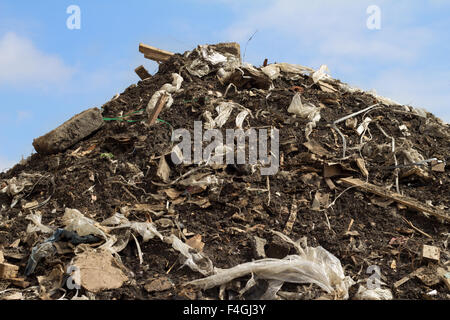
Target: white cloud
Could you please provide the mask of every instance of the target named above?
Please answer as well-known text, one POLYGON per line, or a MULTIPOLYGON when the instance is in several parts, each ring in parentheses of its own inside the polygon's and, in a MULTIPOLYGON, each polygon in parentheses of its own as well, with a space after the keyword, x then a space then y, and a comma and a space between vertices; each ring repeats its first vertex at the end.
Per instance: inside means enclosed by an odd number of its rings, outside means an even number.
POLYGON ((265 32, 274 32, 287 39, 292 43, 292 47, 301 47, 311 52, 318 53, 324 56, 339 56, 347 58, 369 58, 373 60, 404 62, 412 61, 419 56, 423 48, 427 46, 433 38, 432 32, 425 28, 404 28, 395 25, 387 18, 397 12, 399 16, 404 15, 406 9, 402 6, 386 8, 382 6, 382 28, 378 31, 368 31, 366 21, 369 16, 366 12, 367 5, 362 1, 317 1, 277 0, 266 6, 260 6, 260 9, 249 10, 246 14, 228 28, 226 32, 227 36, 242 42, 247 40, 255 30, 261 31, 259 37, 264 36, 265 32), (385 10, 390 14, 384 15, 385 10))
POLYGON ((20 36, 12 32, 3 35, 0 39, 0 84, 15 85, 26 85, 36 87, 44 87, 61 83, 69 80, 74 73, 75 69, 65 64, 62 59, 54 55, 50 55, 41 51, 35 47, 31 40, 20 36))
MULTIPOLYGON (((327 64, 334 75, 343 81, 365 89, 374 89, 380 94, 403 103, 425 108, 446 120, 450 121, 450 94, 449 85, 450 73, 438 70, 440 64, 448 62, 430 61, 430 56, 448 40, 446 28, 436 27, 443 21, 433 21, 427 24, 421 17, 423 5, 412 1, 339 1, 331 0, 313 1, 279 0, 255 6, 249 10, 236 10, 238 18, 225 30, 225 36, 245 44, 247 40, 254 31, 259 30, 251 45, 252 49, 251 60, 262 61, 269 50, 275 57, 266 57, 270 60, 283 58, 286 62, 297 63, 316 68, 322 64, 327 64), (366 12, 367 6, 377 4, 381 9, 381 30, 368 30, 366 24, 368 16, 366 12), (275 41, 277 50, 273 50, 275 41)), ((435 0, 434 5, 440 5, 444 2, 435 0)))

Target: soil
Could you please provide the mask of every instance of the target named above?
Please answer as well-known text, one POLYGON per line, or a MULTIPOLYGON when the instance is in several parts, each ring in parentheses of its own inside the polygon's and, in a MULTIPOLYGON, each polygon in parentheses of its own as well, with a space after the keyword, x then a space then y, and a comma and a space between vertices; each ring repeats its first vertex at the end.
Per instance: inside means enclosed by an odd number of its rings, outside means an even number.
MULTIPOLYGON (((216 96, 216 91, 224 96, 227 86, 221 84, 214 73, 201 78, 189 75, 184 68, 185 57, 177 54, 160 66, 159 72, 150 78, 132 85, 116 98, 103 105, 102 109, 104 118, 115 118, 133 113, 128 119, 137 122, 109 121, 98 131, 64 152, 51 155, 34 154, 28 159, 0 176, 0 185, 22 173, 38 173, 44 175, 14 208, 10 208, 11 197, 0 193, 0 248, 8 262, 18 265, 23 272, 33 246, 49 237, 41 233, 26 233, 30 221, 24 218, 32 211, 21 206, 34 200, 40 203, 52 196, 49 201, 37 210, 42 213, 42 224, 52 227, 60 227, 65 208, 77 209, 88 217, 100 222, 127 207, 137 204, 150 204, 164 212, 163 216, 135 210, 128 210, 128 219, 135 221, 156 221, 166 218, 177 221, 187 235, 201 235, 205 245, 203 251, 217 268, 228 268, 257 259, 254 236, 267 240, 265 250, 268 257, 279 258, 295 253, 293 248, 279 241, 270 230, 284 231, 294 200, 298 207, 298 213, 289 236, 295 240, 306 237, 309 247, 321 246, 339 259, 347 275, 363 284, 371 274, 366 272, 369 266, 379 265, 385 287, 391 289, 395 299, 450 299, 449 290, 442 281, 429 287, 414 277, 396 289, 394 283, 420 267, 448 266, 448 223, 376 197, 357 188, 348 189, 338 181, 343 175, 367 180, 354 161, 356 157, 362 157, 369 173, 368 182, 395 190, 394 163, 390 140, 378 129, 395 138, 399 164, 406 163, 401 149, 414 148, 426 159, 434 158, 445 160, 450 153, 450 127, 429 113, 422 117, 400 106, 379 105, 364 116, 372 119, 360 149, 360 135, 343 123, 337 125, 347 139, 346 159, 342 159, 342 139, 331 127, 333 121, 379 102, 372 95, 362 92, 351 93, 340 90, 333 93, 324 92, 307 74, 294 81, 285 75, 273 81, 272 91, 252 88, 229 91, 226 98, 216 96), (276 127, 280 133, 280 166, 277 174, 267 177, 245 165, 204 166, 197 171, 212 174, 223 180, 223 184, 198 190, 176 184, 172 186, 182 195, 173 202, 163 191, 166 187, 157 173, 160 157, 165 157, 170 169, 170 182, 198 166, 173 165, 170 154, 174 145, 171 141, 172 129, 183 128, 193 131, 195 121, 204 121, 203 114, 207 109, 215 116, 215 107, 219 101, 232 101, 251 110, 253 117, 246 117, 244 128, 276 127), (324 155, 314 154, 304 146, 306 140, 304 127, 310 121, 293 116, 287 110, 296 92, 294 86, 302 87, 301 101, 320 106, 321 119, 309 137, 327 151, 324 155), (172 82, 171 72, 179 72, 184 79, 181 92, 172 94, 175 103, 169 108, 165 108, 158 117, 164 121, 150 127, 144 124, 147 117, 145 109, 151 97, 163 84, 172 82), (330 178, 336 187, 332 190, 323 177, 325 163, 340 163, 346 170, 330 178), (437 246, 441 252, 439 263, 423 259, 421 255, 423 244, 437 246), (313 210, 312 205, 316 192, 329 195, 330 208, 319 211, 313 210), (407 125, 409 136, 400 130, 400 125, 407 125), (9 247, 17 239, 21 240, 17 248, 9 247), (200 200, 209 202, 210 206, 198 206, 200 200), (430 296, 426 294, 435 288, 438 295, 430 296), (270 202, 267 190, 267 178, 270 185, 270 202), (312 172, 314 180, 307 179, 312 172)), ((183 261, 172 247, 156 238, 141 244, 144 262, 140 265, 135 244, 132 240, 120 254, 123 264, 132 274, 132 279, 120 288, 95 294, 95 299, 219 299, 219 287, 203 291, 183 286, 186 282, 204 277, 183 265, 183 261), (144 287, 149 281, 166 276, 174 285, 171 289, 159 292, 147 292, 144 287)), ((421 167, 428 175, 412 174, 399 179, 399 188, 403 194, 447 211, 450 206, 450 172, 447 165, 444 172, 433 171, 430 164, 421 167)), ((57 265, 67 266, 75 254, 71 252, 50 257, 40 262, 34 273, 26 279, 33 286, 39 286, 37 276, 45 276, 57 265)), ((298 293, 298 299, 315 299, 325 294, 318 286, 285 283, 280 291, 298 293)), ((225 299, 235 299, 250 277, 244 277, 226 287, 225 299)), ((266 284, 262 282, 242 298, 255 299, 266 284)), ((240 110, 235 109, 222 130, 235 128, 235 118, 240 110)), ((165 236, 173 233, 182 236, 176 227, 157 228, 165 236)), ((15 287, 7 280, 0 280, 0 291, 15 287)), ((350 288, 350 300, 355 296, 358 284, 350 288)), ((400 176, 415 166, 398 168, 400 176)), ((75 291, 67 290, 66 298, 74 297, 75 291)), ((363 119, 363 115, 357 115, 358 125, 363 119)), ((52 300, 62 296, 60 292, 53 295, 52 300)))

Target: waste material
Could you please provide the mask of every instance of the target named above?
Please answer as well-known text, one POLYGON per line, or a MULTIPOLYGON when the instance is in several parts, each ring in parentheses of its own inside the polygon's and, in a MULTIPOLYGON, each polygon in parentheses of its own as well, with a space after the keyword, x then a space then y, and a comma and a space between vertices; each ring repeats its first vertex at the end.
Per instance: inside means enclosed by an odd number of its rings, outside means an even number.
POLYGON ((392 300, 393 298, 392 292, 388 289, 377 288, 373 289, 368 289, 365 287, 361 285, 358 289, 358 291, 355 296, 354 300, 392 300))
POLYGON ((144 66, 141 65, 135 69, 135 73, 139 76, 141 80, 145 80, 146 79, 151 78, 151 74, 146 70, 144 66))
POLYGON ((214 45, 201 45, 181 55, 141 44, 140 49, 145 57, 159 62, 158 72, 136 78, 136 82, 103 105, 76 116, 35 142, 37 152, 0 176, 0 264, 7 266, 7 279, 0 279, 0 298, 68 300, 155 299, 277 299, 449 299, 449 256, 450 178, 447 164, 450 151, 450 126, 432 114, 350 86, 332 77, 326 66, 314 69, 297 64, 267 62, 261 67, 242 62, 239 43, 223 43, 214 45), (376 276, 382 282, 379 290, 367 284, 376 276), (243 141, 229 134, 238 129, 247 135, 243 141), (277 169, 270 175, 261 175, 270 164, 277 169), (244 163, 237 161, 237 151, 244 151, 244 163), (257 161, 247 161, 256 149, 257 161), (214 128, 214 138, 204 132, 214 128), (257 133, 256 148, 251 133, 257 133))
POLYGON ((104 290, 108 290, 120 288, 124 282, 128 280, 128 276, 123 272, 119 262, 115 259, 109 251, 100 249, 96 250, 89 249, 76 256, 72 264, 79 272, 80 283, 82 287, 94 293, 104 290))
POLYGON ((100 129, 104 124, 103 118, 101 112, 98 108, 92 108, 81 113, 75 116, 57 128, 43 136, 38 138, 33 141, 33 146, 38 153, 46 155, 65 151, 66 150, 74 145, 94 132, 100 129))

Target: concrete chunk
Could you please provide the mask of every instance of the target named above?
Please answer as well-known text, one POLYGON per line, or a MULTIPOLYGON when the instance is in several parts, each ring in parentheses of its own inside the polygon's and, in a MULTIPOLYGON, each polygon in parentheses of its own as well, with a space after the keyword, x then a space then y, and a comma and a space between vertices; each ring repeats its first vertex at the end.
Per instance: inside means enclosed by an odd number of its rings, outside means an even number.
POLYGON ((91 108, 73 117, 57 128, 43 136, 33 140, 33 146, 38 153, 47 155, 62 152, 66 150, 102 127, 104 123, 101 111, 97 108, 91 108))

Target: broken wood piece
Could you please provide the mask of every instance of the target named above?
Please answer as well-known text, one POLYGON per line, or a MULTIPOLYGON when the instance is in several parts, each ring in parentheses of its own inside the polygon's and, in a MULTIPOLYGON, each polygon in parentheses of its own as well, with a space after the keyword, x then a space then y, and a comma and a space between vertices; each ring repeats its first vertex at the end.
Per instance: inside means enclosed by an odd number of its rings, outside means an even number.
POLYGON ((0 251, 0 263, 3 263, 4 261, 4 256, 2 251, 0 251))
POLYGON ((0 266, 0 279, 9 279, 16 278, 18 273, 19 268, 18 266, 6 263, 1 263, 0 266))
POLYGON ((24 280, 26 279, 22 278, 11 278, 13 279, 9 279, 13 285, 24 289, 30 286, 30 282, 24 280))
POLYGON ((331 190, 335 190, 336 188, 335 184, 333 182, 330 178, 325 178, 325 181, 327 185, 331 190))
POLYGON ((334 86, 323 81, 319 81, 318 84, 322 91, 330 93, 336 93, 338 91, 334 86))
POLYGON ((422 257, 426 259, 432 260, 438 262, 439 262, 440 258, 440 249, 434 246, 427 245, 423 245, 422 253, 422 257))
POLYGON ((425 269, 425 267, 421 267, 408 275, 404 277, 398 281, 394 283, 394 288, 398 288, 399 287, 414 277, 418 274, 424 271, 425 269))
POLYGON ((311 152, 322 157, 325 157, 330 156, 330 152, 328 151, 317 142, 313 140, 311 140, 302 144, 311 152))
POLYGON ((104 122, 101 109, 96 108, 92 108, 76 115, 64 123, 62 125, 41 137, 34 139, 33 144, 34 148, 39 154, 48 155, 63 152, 76 144, 101 128, 104 124, 104 122))
POLYGON ((160 62, 167 61, 170 57, 174 55, 174 53, 156 48, 151 46, 140 43, 139 46, 139 52, 143 53, 145 58, 155 61, 160 62))
POLYGON ((292 203, 292 205, 289 218, 287 224, 286 222, 285 228, 283 232, 284 234, 289 235, 292 230, 292 229, 297 217, 297 204, 295 198, 295 196, 292 203))
POLYGON ((169 96, 167 93, 163 93, 165 94, 162 94, 156 106, 153 110, 151 114, 149 116, 149 124, 150 126, 155 124, 158 117, 162 110, 166 104, 169 98, 169 96))
POLYGON ((379 196, 394 200, 395 201, 410 208, 420 212, 424 212, 434 216, 445 221, 450 222, 450 214, 440 209, 421 203, 415 199, 392 192, 381 187, 363 181, 359 179, 351 178, 341 178, 341 181, 345 184, 349 186, 353 186, 358 188, 361 190, 375 194, 379 196))
POLYGON ((363 159, 362 158, 358 158, 355 160, 358 167, 361 171, 364 176, 367 177, 368 177, 369 173, 365 165, 365 163, 363 159))
POLYGON ((432 267, 427 267, 414 275, 427 286, 433 286, 441 282, 441 279, 438 273, 436 268, 432 267))
POLYGON ((135 69, 135 73, 142 79, 140 80, 144 80, 150 78, 151 78, 151 76, 149 72, 147 71, 143 65, 141 65, 135 69))

